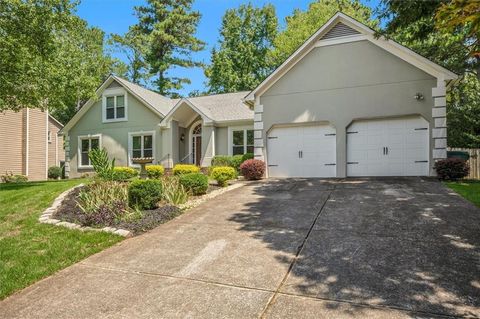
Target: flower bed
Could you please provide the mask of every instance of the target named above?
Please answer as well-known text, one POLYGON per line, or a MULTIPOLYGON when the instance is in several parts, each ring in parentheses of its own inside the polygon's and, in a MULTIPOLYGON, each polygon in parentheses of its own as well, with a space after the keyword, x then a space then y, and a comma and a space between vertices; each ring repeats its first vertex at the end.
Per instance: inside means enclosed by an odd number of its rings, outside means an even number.
POLYGON ((75 188, 60 198, 51 212, 52 214, 46 219, 41 220, 42 222, 55 224, 62 226, 83 230, 90 230, 105 231, 118 234, 124 236, 139 235, 160 225, 178 216, 185 210, 196 206, 211 198, 215 197, 227 191, 242 186, 242 183, 234 182, 231 186, 226 188, 213 184, 209 184, 206 194, 200 195, 190 195, 188 201, 174 205, 161 200, 155 209, 145 210, 131 210, 117 218, 109 219, 93 219, 101 221, 92 225, 92 217, 83 211, 79 205, 81 201, 81 193, 87 191, 88 185, 75 188))

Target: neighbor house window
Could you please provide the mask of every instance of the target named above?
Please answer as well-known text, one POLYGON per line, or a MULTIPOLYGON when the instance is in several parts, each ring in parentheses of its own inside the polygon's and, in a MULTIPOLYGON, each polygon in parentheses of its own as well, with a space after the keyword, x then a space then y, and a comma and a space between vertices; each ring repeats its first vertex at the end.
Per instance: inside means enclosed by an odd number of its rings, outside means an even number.
POLYGON ((154 143, 155 145, 154 136, 154 131, 150 132, 129 133, 129 142, 130 148, 129 146, 130 152, 129 150, 130 164, 132 164, 130 159, 137 158, 154 158, 154 143))
POLYGON ((232 155, 241 155, 247 153, 253 153, 254 149, 254 130, 243 129, 241 130, 232 130, 232 155))
POLYGON ((80 166, 86 167, 90 167, 91 165, 90 159, 89 157, 89 153, 91 150, 98 149, 100 146, 100 137, 98 136, 87 136, 85 137, 79 137, 80 162, 80 166))
POLYGON ((47 133, 47 139, 49 143, 52 143, 51 133, 50 129, 47 133))
POLYGON ((127 98, 125 90, 119 90, 117 89, 115 90, 106 91, 104 95, 103 106, 103 118, 104 122, 123 121, 127 119, 127 98))

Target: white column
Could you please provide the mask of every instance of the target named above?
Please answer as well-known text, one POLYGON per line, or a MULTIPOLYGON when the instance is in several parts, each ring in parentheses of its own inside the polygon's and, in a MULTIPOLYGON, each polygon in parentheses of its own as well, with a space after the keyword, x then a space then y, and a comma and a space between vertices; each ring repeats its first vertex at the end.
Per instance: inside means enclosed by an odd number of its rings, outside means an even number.
POLYGON ((207 167, 211 165, 211 161, 215 153, 215 128, 212 124, 203 122, 205 123, 202 127, 202 150, 201 167, 207 167))

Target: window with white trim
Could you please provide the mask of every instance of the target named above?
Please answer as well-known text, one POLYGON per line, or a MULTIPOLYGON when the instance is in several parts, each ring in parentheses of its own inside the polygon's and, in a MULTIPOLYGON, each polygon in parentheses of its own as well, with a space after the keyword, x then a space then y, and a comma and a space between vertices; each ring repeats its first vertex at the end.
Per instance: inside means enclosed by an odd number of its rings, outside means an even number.
POLYGON ((241 155, 247 153, 254 153, 254 130, 241 129, 243 130, 232 130, 232 155, 241 155))
POLYGON ((49 131, 48 129, 47 136, 48 143, 52 143, 52 138, 50 129, 49 131))
POLYGON ((105 91, 103 95, 102 112, 103 122, 108 122, 127 121, 127 92, 122 88, 118 88, 116 89, 110 89, 105 91))
POLYGON ((88 167, 92 165, 91 164, 89 156, 88 156, 90 151, 96 149, 100 148, 100 139, 97 135, 96 137, 79 137, 80 161, 80 166, 88 167))
POLYGON ((116 96, 107 96, 106 99, 106 120, 120 119, 124 119, 125 117, 125 95, 120 95, 116 96))
POLYGON ((130 148, 130 159, 137 158, 154 158, 154 132, 143 132, 141 133, 129 133, 130 142, 129 140, 130 148))

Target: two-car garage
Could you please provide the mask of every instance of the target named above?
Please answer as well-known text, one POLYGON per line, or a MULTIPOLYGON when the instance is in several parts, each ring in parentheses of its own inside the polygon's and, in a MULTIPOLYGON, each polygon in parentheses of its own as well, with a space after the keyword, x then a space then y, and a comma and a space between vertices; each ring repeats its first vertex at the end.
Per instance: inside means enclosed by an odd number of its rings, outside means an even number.
MULTIPOLYGON (((354 121, 346 130, 346 168, 347 176, 424 176, 429 175, 429 125, 427 121, 418 115, 408 117, 354 121)), ((299 125, 275 127, 269 131, 267 138, 267 149, 268 171, 270 177, 337 177, 337 170, 336 129, 328 124, 303 125, 299 125)))

